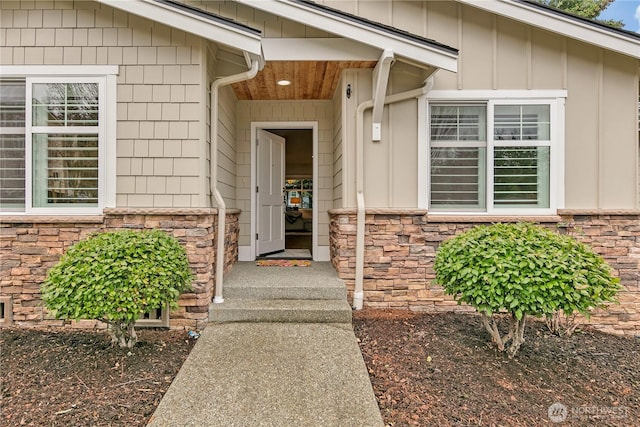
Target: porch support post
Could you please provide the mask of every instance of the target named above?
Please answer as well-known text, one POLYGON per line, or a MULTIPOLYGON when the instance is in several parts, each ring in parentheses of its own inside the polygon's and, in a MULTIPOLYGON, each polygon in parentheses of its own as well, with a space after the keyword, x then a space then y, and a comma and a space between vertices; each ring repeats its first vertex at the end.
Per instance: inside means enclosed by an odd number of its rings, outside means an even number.
POLYGON ((384 103, 389 78, 390 68, 394 60, 394 51, 386 48, 382 53, 373 71, 373 115, 372 140, 378 143, 381 139, 381 126, 384 103))

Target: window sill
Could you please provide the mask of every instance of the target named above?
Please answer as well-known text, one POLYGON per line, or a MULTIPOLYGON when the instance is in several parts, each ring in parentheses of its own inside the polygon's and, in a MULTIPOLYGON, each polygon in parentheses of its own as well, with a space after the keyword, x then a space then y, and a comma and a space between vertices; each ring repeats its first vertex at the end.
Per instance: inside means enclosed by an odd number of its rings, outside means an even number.
POLYGON ((528 216, 514 215, 485 215, 473 214, 457 215, 447 214, 427 213, 427 222, 438 222, 445 223, 449 222, 468 223, 507 223, 524 222, 547 223, 558 223, 562 222, 562 218, 557 215, 532 215, 528 216))

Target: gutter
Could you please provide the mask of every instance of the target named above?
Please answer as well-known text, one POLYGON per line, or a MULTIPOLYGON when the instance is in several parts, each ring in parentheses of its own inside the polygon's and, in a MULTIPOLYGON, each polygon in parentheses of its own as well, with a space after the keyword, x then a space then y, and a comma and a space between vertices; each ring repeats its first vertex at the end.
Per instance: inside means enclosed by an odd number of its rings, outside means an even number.
POLYGON ((218 109, 219 91, 220 87, 247 80, 254 78, 258 72, 260 67, 260 60, 256 58, 251 58, 251 65, 249 70, 238 74, 224 77, 216 80, 211 84, 210 119, 211 132, 210 161, 210 185, 212 196, 215 200, 218 210, 217 238, 216 261, 216 279, 214 303, 223 303, 224 301, 222 293, 223 289, 223 281, 225 257, 225 252, 224 248, 226 234, 225 230, 226 226, 226 204, 217 186, 218 168, 218 109))
MULTIPOLYGON (((364 196, 364 112, 374 106, 374 100, 370 99, 358 105, 356 115, 356 189, 357 209, 356 232, 356 251, 355 284, 353 300, 353 308, 359 310, 363 308, 364 294, 363 288, 364 276, 364 251, 366 207, 364 196)), ((422 87, 412 90, 384 97, 384 105, 395 103, 413 98, 417 98, 421 97, 430 91, 434 84, 434 76, 432 75, 427 79, 422 87)))

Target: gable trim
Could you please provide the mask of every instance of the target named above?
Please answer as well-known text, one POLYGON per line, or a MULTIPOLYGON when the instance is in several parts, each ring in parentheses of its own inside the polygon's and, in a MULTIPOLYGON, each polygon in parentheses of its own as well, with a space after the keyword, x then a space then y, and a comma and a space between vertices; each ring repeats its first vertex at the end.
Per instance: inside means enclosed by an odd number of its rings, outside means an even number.
POLYGON ((640 60, 640 40, 631 34, 589 21, 578 19, 571 15, 558 12, 553 9, 540 7, 521 0, 456 0, 463 4, 512 19, 549 31, 610 50, 635 58, 640 60))
POLYGON ((99 3, 158 22, 167 26, 181 30, 230 47, 244 51, 252 55, 260 57, 262 53, 261 44, 261 34, 259 30, 254 29, 200 9, 166 0, 97 0, 99 3))
POLYGON ((457 49, 439 43, 407 32, 315 3, 304 0, 236 0, 237 2, 258 10, 327 31, 340 37, 344 37, 383 50, 393 50, 396 55, 426 65, 444 69, 453 72, 457 72, 457 49))

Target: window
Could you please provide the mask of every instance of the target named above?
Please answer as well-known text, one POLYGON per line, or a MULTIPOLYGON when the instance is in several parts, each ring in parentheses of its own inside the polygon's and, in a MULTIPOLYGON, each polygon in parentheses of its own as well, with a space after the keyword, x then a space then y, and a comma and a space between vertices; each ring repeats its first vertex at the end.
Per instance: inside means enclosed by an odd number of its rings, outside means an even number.
POLYGON ((556 152, 561 149, 559 137, 553 137, 557 126, 552 120, 555 114, 556 100, 474 100, 466 102, 434 101, 429 102, 428 124, 429 146, 429 210, 436 212, 485 212, 497 214, 522 213, 543 214, 552 212, 555 207, 553 185, 555 173, 556 152))
POLYGON ((0 79, 0 212, 52 213, 96 213, 104 204, 104 188, 103 175, 106 109, 104 100, 106 81, 104 77, 50 77, 28 77, 20 79, 0 79))
POLYGON ((24 210, 25 202, 25 86, 24 81, 9 81, 0 81, 0 209, 5 210, 24 210))
POLYGON ((482 210, 486 207, 485 194, 486 133, 486 105, 432 105, 431 110, 431 206, 435 208, 454 209, 482 210))

